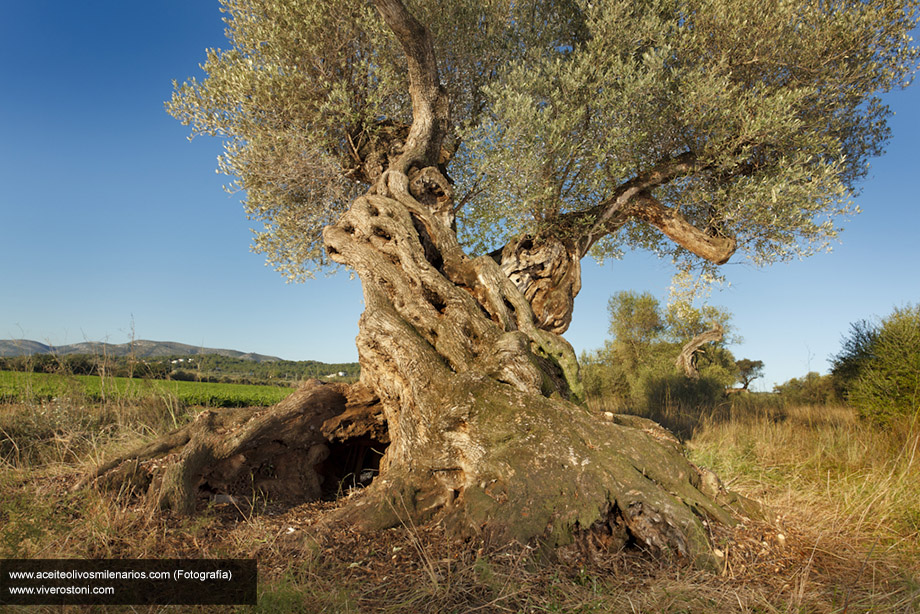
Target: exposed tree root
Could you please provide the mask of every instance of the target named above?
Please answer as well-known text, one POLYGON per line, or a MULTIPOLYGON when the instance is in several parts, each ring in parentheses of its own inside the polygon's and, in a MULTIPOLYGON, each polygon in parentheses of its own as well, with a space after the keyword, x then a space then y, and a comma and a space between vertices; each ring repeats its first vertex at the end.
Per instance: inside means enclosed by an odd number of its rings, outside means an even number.
MULTIPOLYGON (((418 463, 408 468, 392 468, 348 505, 338 509, 337 516, 370 530, 406 523, 439 522, 454 534, 486 536, 491 542, 540 542, 553 548, 590 540, 614 551, 631 542, 651 550, 689 558, 704 566, 714 565, 706 525, 711 522, 733 525, 737 518, 759 516, 759 506, 724 489, 715 474, 690 463, 676 438, 654 422, 635 416, 597 416, 565 401, 540 397, 529 398, 487 378, 460 377, 456 385, 455 416, 463 415, 450 439, 467 439, 466 447, 478 449, 478 455, 453 464, 418 463)), ((418 458, 433 458, 425 451, 418 458)))
POLYGON ((375 469, 387 441, 386 425, 375 397, 363 387, 324 383, 311 379, 284 401, 270 408, 246 408, 203 411, 189 424, 153 442, 131 450, 103 464, 85 478, 78 488, 92 481, 106 487, 132 491, 145 497, 151 506, 190 514, 203 499, 229 500, 259 497, 292 504, 319 499, 350 474, 375 469), (379 448, 377 455, 367 453, 374 447, 379 448))

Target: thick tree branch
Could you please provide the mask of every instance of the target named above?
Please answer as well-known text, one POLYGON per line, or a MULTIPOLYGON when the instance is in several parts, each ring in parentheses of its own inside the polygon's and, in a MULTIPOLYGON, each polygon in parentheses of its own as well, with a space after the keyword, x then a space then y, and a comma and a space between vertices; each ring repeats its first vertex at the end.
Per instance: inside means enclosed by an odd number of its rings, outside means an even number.
POLYGON ((686 152, 664 161, 619 186, 611 197, 587 211, 574 214, 565 224, 572 226, 577 225, 579 220, 586 219, 592 220, 589 228, 576 240, 579 254, 583 257, 594 244, 603 237, 616 231, 631 218, 638 218, 650 223, 679 245, 699 256, 717 264, 725 264, 737 247, 735 239, 728 237, 712 236, 695 227, 677 211, 665 206, 652 196, 651 191, 676 179, 706 169, 698 161, 692 152, 686 152))
POLYGON ((613 231, 620 227, 625 219, 617 223, 623 216, 630 200, 639 193, 660 186, 678 177, 689 174, 698 168, 695 155, 689 151, 657 164, 652 168, 636 176, 618 187, 611 197, 586 212, 587 215, 593 217, 595 221, 590 230, 586 233, 582 253, 585 253, 602 237, 610 232, 610 224, 614 225, 613 231))
POLYGON ((411 167, 421 168, 438 165, 443 141, 450 127, 449 99, 440 81, 432 37, 428 29, 415 18, 399 0, 374 0, 374 5, 403 48, 408 62, 409 90, 412 104, 413 120, 403 152, 394 164, 390 165, 390 170, 395 170, 408 174, 411 167))
POLYGON ((679 245, 699 256, 718 264, 725 263, 736 250, 736 241, 731 238, 710 235, 695 227, 677 211, 664 206, 650 194, 650 190, 676 179, 703 169, 692 153, 688 152, 660 163, 619 186, 612 197, 586 211, 574 212, 553 217, 548 227, 535 235, 517 237, 490 255, 530 302, 540 327, 558 334, 564 333, 570 323, 575 298, 581 287, 579 262, 595 242, 607 235, 614 233, 631 219, 640 219, 650 223, 679 245))
POLYGON ((632 215, 653 225, 677 244, 698 256, 717 264, 724 264, 735 252, 737 245, 735 238, 709 235, 694 226, 676 210, 664 206, 647 192, 641 192, 632 199, 630 210, 632 215))
POLYGON ((592 219, 593 223, 579 242, 580 252, 582 256, 601 238, 619 229, 629 218, 629 205, 632 199, 641 193, 662 185, 678 177, 687 175, 700 169, 695 156, 692 152, 686 152, 667 160, 663 161, 619 186, 612 196, 587 211, 575 214, 580 219, 592 219))

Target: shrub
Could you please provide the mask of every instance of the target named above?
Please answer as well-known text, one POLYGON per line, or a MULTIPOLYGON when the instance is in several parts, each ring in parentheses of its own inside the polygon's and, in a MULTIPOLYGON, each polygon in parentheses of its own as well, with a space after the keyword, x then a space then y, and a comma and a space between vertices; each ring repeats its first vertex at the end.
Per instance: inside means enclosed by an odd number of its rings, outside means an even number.
POLYGON ((908 306, 902 309, 895 309, 893 313, 882 321, 868 348, 867 353, 849 390, 848 400, 862 416, 883 424, 890 423, 895 417, 916 415, 920 410, 920 305, 908 306))
POLYGON ((642 388, 645 398, 646 407, 650 409, 657 408, 662 408, 668 411, 691 414, 700 409, 711 409, 724 399, 724 382, 714 377, 702 376, 697 379, 688 378, 679 373, 671 373, 666 375, 652 378, 642 382, 642 388))
POLYGON ((606 349, 583 353, 580 359, 582 381, 586 396, 592 404, 601 404, 604 410, 622 411, 629 403, 630 389, 625 372, 616 361, 616 357, 606 349))
POLYGON ((840 400, 834 385, 834 378, 830 375, 821 375, 816 372, 810 372, 802 378, 793 378, 784 383, 774 387, 774 392, 779 394, 785 405, 826 405, 838 403, 840 400))
POLYGON ((871 359, 874 345, 878 339, 879 327, 868 320, 864 319, 850 325, 849 335, 843 339, 841 352, 831 358, 832 372, 835 387, 842 398, 847 398, 865 366, 871 359))

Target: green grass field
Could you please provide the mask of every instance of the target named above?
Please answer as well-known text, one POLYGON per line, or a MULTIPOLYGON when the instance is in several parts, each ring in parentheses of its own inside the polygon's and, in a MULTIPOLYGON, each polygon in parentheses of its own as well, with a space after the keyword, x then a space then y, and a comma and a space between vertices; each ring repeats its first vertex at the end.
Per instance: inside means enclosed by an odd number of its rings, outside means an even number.
POLYGON ((292 392, 292 388, 269 386, 119 378, 102 378, 98 376, 86 376, 0 371, 0 402, 41 402, 56 399, 81 399, 93 403, 109 401, 135 401, 146 398, 167 398, 187 406, 226 407, 267 406, 277 403, 292 392))

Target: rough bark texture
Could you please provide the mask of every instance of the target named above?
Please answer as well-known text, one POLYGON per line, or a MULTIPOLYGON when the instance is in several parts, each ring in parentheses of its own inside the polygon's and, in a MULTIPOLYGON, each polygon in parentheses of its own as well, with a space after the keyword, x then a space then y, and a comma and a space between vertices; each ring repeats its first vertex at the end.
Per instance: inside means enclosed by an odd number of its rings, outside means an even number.
POLYGON ((574 308, 574 300, 581 288, 580 254, 574 245, 555 238, 536 239, 527 236, 511 241, 501 250, 493 255, 499 262, 503 273, 515 284, 530 304, 538 327, 557 334, 563 334, 570 325, 574 308))
POLYGON ((734 238, 720 236, 703 232, 691 224, 677 211, 664 206, 646 191, 636 196, 632 211, 633 215, 650 223, 676 243, 691 252, 716 264, 725 264, 734 253, 737 245, 734 238))

